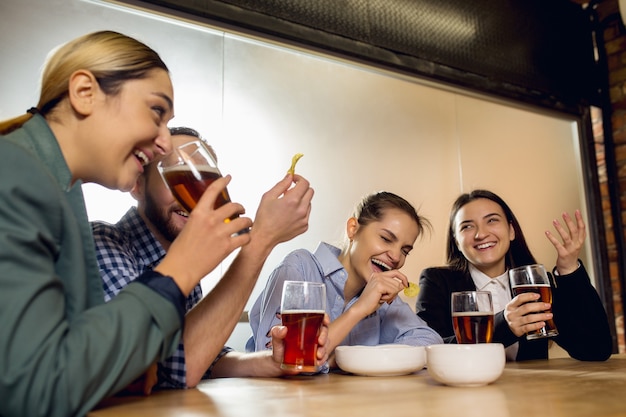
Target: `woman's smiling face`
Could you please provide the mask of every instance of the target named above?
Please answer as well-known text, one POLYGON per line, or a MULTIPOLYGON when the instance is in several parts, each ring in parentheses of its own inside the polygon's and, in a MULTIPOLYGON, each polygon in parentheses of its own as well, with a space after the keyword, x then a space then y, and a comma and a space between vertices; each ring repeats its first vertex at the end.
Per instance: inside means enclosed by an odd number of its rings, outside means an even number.
POLYGON ((392 269, 399 269, 404 265, 406 257, 413 248, 414 243, 420 231, 416 221, 404 211, 394 208, 387 208, 380 219, 364 225, 358 225, 355 218, 351 218, 348 223, 348 237, 353 241, 348 254, 352 271, 366 283, 374 272, 380 272, 392 269))
POLYGON ((107 96, 100 92, 87 129, 87 139, 76 145, 80 148, 84 148, 82 154, 85 158, 78 162, 80 169, 77 176, 87 182, 96 182, 108 188, 126 191, 131 189, 146 165, 158 156, 171 151, 171 142, 167 123, 173 116, 173 89, 169 75, 165 70, 157 69, 149 72, 145 78, 126 81, 123 85, 120 92, 114 96, 107 96))
POLYGON ((457 246, 470 263, 487 275, 491 277, 499 276, 505 272, 505 257, 510 247, 510 243, 515 237, 513 226, 509 223, 501 206, 492 200, 479 198, 461 207, 454 218, 454 235, 457 246))

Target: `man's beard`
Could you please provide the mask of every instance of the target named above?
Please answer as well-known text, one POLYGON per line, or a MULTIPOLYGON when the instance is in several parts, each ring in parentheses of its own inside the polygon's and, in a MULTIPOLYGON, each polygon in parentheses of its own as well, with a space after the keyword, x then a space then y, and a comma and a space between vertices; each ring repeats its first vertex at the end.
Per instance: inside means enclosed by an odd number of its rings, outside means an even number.
POLYGON ((164 238, 170 242, 174 241, 179 232, 171 220, 171 215, 178 215, 173 213, 168 209, 159 209, 157 204, 154 201, 149 193, 146 193, 145 210, 144 209, 145 215, 164 238))

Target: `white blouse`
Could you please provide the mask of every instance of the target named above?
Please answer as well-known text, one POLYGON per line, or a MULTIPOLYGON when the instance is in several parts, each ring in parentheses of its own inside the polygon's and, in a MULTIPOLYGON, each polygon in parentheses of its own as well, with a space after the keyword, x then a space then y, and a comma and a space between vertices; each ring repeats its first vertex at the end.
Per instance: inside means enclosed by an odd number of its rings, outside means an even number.
MULTIPOLYGON (((474 266, 470 264, 470 274, 478 291, 489 291, 492 295, 494 314, 504 310, 507 303, 511 301, 512 298, 509 281, 508 270, 503 274, 499 276, 491 278, 479 270, 474 266)), ((507 360, 511 361, 515 361, 519 346, 518 341, 505 349, 507 360)))

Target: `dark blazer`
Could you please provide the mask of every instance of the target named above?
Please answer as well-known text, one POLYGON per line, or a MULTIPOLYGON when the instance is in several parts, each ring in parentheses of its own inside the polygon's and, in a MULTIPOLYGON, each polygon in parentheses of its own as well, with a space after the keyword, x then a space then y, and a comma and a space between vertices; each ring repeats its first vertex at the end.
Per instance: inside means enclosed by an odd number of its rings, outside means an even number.
MULTIPOLYGON (((574 273, 554 277, 557 284, 552 286, 553 298, 553 307, 554 321, 560 334, 552 339, 575 359, 589 361, 603 361, 609 358, 614 349, 607 316, 598 294, 590 282, 589 276, 582 264, 574 273)), ((470 274, 444 267, 426 268, 420 276, 420 291, 416 304, 417 314, 442 336, 446 343, 456 343, 452 322, 451 309, 451 293, 457 291, 477 290, 470 274)), ((518 341, 519 347, 516 361, 548 358, 548 339, 526 340, 525 335, 519 338, 514 335, 505 320, 503 310, 495 314, 495 327, 493 341, 509 346, 518 341)))

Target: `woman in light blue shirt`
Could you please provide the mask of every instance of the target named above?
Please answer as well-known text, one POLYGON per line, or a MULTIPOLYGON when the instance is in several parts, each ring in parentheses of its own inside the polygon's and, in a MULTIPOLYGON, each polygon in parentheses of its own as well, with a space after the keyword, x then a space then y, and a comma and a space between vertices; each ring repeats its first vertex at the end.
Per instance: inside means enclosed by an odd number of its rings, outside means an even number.
POLYGON ((348 241, 343 250, 321 241, 314 254, 303 248, 290 253, 272 273, 263 292, 256 301, 250 313, 250 321, 253 333, 246 346, 247 351, 258 351, 271 348, 270 328, 280 323, 280 307, 283 283, 286 279, 326 283, 327 292, 327 312, 330 317, 328 352, 340 345, 368 345, 391 344, 426 345, 444 343, 439 334, 427 326, 397 294, 409 285, 407 277, 399 270, 403 265, 417 238, 429 224, 405 199, 388 192, 378 192, 365 197, 357 207, 353 216, 348 219, 346 229, 348 241))

